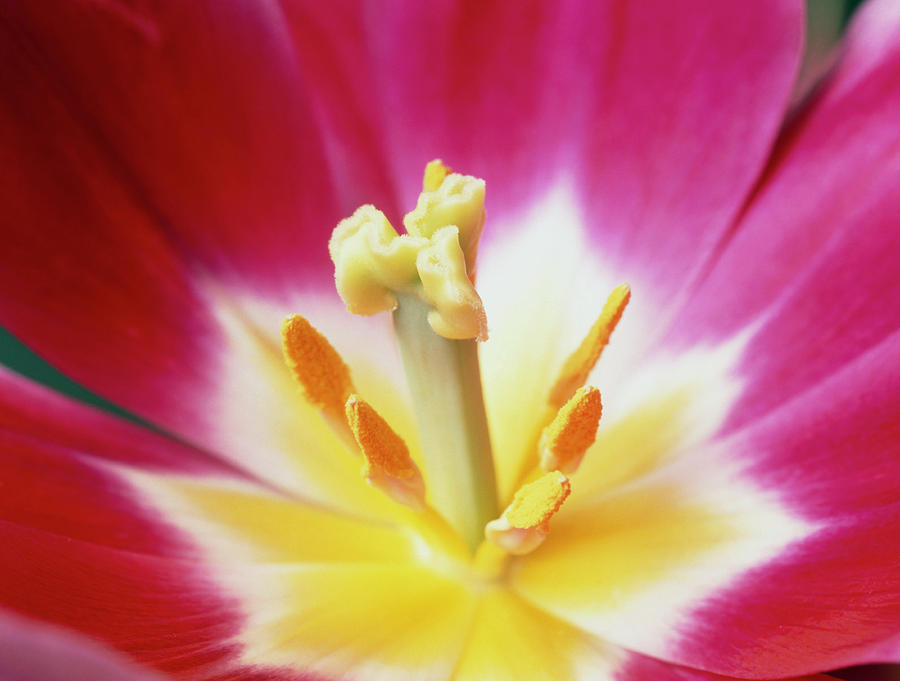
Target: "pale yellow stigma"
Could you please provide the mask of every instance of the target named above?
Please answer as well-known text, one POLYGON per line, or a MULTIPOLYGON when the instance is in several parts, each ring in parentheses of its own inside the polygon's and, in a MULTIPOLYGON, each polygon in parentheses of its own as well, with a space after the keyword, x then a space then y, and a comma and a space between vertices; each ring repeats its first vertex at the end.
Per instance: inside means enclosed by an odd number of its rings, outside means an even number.
POLYGON ((436 159, 429 162, 426 166, 423 178, 423 192, 429 192, 437 190, 441 185, 446 177, 452 173, 451 167, 446 166, 440 159, 436 159))
POLYGON ((575 473, 587 450, 595 442, 597 429, 602 413, 602 405, 600 391, 593 387, 581 387, 559 411, 553 421, 544 429, 539 446, 541 467, 547 471, 560 471, 567 474, 575 473))
POLYGON ((398 234, 383 213, 370 205, 364 205, 357 209, 352 216, 341 221, 335 229, 329 242, 329 251, 335 266, 335 280, 338 292, 350 312, 355 314, 370 315, 395 309, 397 302, 396 293, 414 290, 418 283, 416 260, 419 251, 429 243, 427 239, 398 234))
POLYGON ((417 298, 429 306, 428 321, 437 335, 454 340, 472 339, 485 340, 487 333, 484 308, 473 283, 475 258, 484 222, 484 180, 452 173, 437 160, 426 167, 424 183, 426 190, 421 193, 416 208, 403 218, 407 234, 398 234, 385 215, 370 205, 362 206, 336 226, 329 243, 329 251, 335 266, 335 281, 338 292, 350 313, 365 315, 396 310, 400 297, 417 298))
POLYGON ((485 536, 492 543, 515 555, 527 554, 536 549, 545 539, 549 531, 549 521, 558 511, 571 492, 570 482, 565 475, 557 471, 545 475, 533 482, 522 486, 516 493, 512 502, 498 519, 488 523, 485 529, 485 536))
POLYGON ((417 259, 417 267, 426 299, 436 303, 427 316, 429 324, 441 336, 451 339, 463 339, 474 338, 480 341, 486 340, 488 333, 486 316, 481 298, 469 280, 463 254, 459 244, 459 232, 456 226, 446 226, 433 234, 428 245, 420 250, 417 259))
POLYGON ((350 395, 345 404, 347 422, 365 459, 361 472, 369 484, 380 489, 396 501, 417 510, 423 510, 425 506, 425 494, 424 481, 420 471, 411 458, 405 442, 371 406, 356 395, 350 395))
POLYGON ((286 316, 281 326, 282 344, 285 360, 293 375, 300 385, 307 400, 317 407, 334 415, 343 415, 345 402, 353 390, 349 368, 329 341, 302 316, 297 313, 286 316))
POLYGON ((626 284, 621 284, 613 290, 607 299, 598 318, 579 347, 568 357, 552 390, 548 399, 550 406, 559 410, 586 381, 588 376, 596 364, 621 318, 630 298, 630 287, 626 284))
POLYGON ((410 236, 429 239, 440 230, 448 226, 454 226, 458 229, 460 247, 465 257, 466 268, 471 279, 474 274, 478 245, 484 227, 485 217, 484 205, 486 188, 484 180, 469 176, 453 173, 443 178, 441 182, 435 189, 422 192, 418 198, 416 208, 403 217, 403 225, 410 236))

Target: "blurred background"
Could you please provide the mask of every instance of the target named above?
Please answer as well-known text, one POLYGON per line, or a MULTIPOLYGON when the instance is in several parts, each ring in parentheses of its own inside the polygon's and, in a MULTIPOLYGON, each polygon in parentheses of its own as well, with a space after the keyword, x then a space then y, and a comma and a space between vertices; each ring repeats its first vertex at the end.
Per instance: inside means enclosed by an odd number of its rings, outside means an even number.
MULTIPOLYGON (((794 102, 798 102, 814 88, 816 83, 827 71, 835 55, 835 50, 855 11, 865 0, 807 0, 808 14, 808 34, 806 54, 798 81, 794 102)), ((135 421, 140 420, 74 382, 45 362, 0 325, 0 363, 28 377, 84 402, 89 403, 135 421)), ((871 665, 836 671, 832 674, 848 681, 900 681, 900 665, 871 665)))

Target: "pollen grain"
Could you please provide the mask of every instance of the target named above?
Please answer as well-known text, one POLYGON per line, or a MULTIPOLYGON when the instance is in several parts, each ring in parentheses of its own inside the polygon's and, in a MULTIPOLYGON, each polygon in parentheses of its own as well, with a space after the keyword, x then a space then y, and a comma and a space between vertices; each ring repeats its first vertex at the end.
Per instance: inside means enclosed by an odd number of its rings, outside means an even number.
POLYGON ((349 427, 364 458, 361 474, 372 487, 379 489, 395 501, 419 512, 427 511, 424 480, 418 467, 411 458, 405 442, 371 406, 356 395, 351 395, 346 402, 346 416, 349 427))
POLYGON ((565 475, 557 471, 546 474, 535 481, 522 486, 516 493, 512 502, 498 519, 490 521, 485 527, 485 537, 492 544, 513 555, 524 555, 537 549, 549 534, 549 520, 559 509, 571 492, 571 485, 565 475))
POLYGON ((546 532, 550 518, 558 511, 571 492, 571 484, 566 476, 558 472, 553 472, 545 475, 533 482, 525 485, 517 491, 512 502, 503 515, 511 527, 519 529, 539 528, 546 532))
POLYGON ((363 475, 368 478, 375 469, 396 478, 411 478, 417 473, 417 468, 410 456, 407 446, 403 440, 376 411, 373 407, 356 395, 351 395, 346 402, 346 414, 349 426, 364 456, 363 475))
POLYGON ((300 314, 291 314, 284 319, 281 328, 283 352, 287 364, 295 378, 302 388, 305 396, 308 401, 319 408, 334 414, 343 414, 345 402, 353 389, 349 368, 329 341, 300 314))
POLYGON ((575 393, 559 411, 553 421, 544 429, 539 446, 542 468, 547 471, 560 471, 567 474, 575 473, 586 451, 595 440, 598 426, 602 413, 601 392, 594 387, 586 386, 577 389, 575 393))

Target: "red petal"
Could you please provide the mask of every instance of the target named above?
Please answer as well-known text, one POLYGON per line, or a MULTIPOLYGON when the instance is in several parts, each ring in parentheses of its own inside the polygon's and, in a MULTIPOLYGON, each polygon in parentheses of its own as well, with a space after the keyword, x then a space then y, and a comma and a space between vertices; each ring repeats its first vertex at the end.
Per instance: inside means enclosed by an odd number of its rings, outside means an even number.
MULTIPOLYGON (((275 7, 254 3, 195 2, 187 4, 169 1, 134 10, 114 2, 90 3, 17 4, 4 8, 2 20, 13 39, 5 41, 2 87, 19 143, 15 150, 56 171, 44 181, 42 201, 29 202, 29 224, 35 229, 53 208, 71 203, 73 195, 84 201, 85 190, 72 190, 73 176, 93 179, 101 217, 122 191, 196 270, 213 274, 219 281, 279 294, 292 291, 318 267, 321 274, 331 270, 325 247, 331 229, 343 215, 334 202, 318 131, 305 101, 293 46, 275 7)), ((75 232, 74 220, 65 220, 55 228, 75 232)), ((13 196, 18 206, 27 197, 13 196)))
POLYGON ((56 627, 48 626, 0 611, 0 677, 7 681, 124 681, 163 681, 163 677, 144 669, 139 668, 122 655, 101 646, 87 638, 56 627))
MULTIPOLYGON (((631 653, 617 673, 617 681, 735 681, 733 677, 722 676, 699 670, 670 664, 653 658, 631 653)), ((814 675, 784 681, 829 681, 832 677, 824 675, 814 675)))
MULTIPOLYGON (((142 664, 173 673, 180 678, 195 678, 202 668, 206 679, 221 672, 224 678, 245 678, 237 657, 240 650, 231 637, 239 631, 244 617, 234 599, 210 575, 205 556, 192 541, 125 480, 124 470, 232 481, 249 479, 205 454, 136 425, 54 395, 6 372, 0 372, 0 538, 0 603, 13 611, 84 634, 124 653, 142 664)), ((4 620, 0 616, 0 671, 26 669, 31 675, 20 678, 43 680, 42 673, 53 674, 57 668, 33 660, 44 639, 34 639, 15 657, 4 657, 4 620)), ((89 651, 75 662, 99 674, 107 667, 89 651)), ((273 672, 259 672, 262 678, 280 678, 273 672)), ((68 653, 63 641, 60 660, 68 653)), ((247 670, 247 680, 257 672, 247 670)))

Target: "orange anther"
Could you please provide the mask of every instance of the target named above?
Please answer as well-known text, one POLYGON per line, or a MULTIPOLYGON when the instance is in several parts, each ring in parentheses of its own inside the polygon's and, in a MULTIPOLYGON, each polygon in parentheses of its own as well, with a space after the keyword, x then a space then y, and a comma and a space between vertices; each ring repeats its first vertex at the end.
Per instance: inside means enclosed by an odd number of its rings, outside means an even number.
POLYGON ((307 400, 314 405, 335 415, 343 414, 345 401, 353 389, 349 368, 335 349, 322 334, 315 329, 304 317, 298 314, 291 314, 283 321, 281 329, 283 350, 286 362, 303 391, 307 400))
POLYGON ((418 468, 411 458, 405 442, 369 404, 354 394, 348 398, 345 407, 348 424, 365 459, 361 473, 370 484, 380 489, 397 501, 418 510, 424 509, 424 481, 418 468))
POLYGON ((602 413, 602 405, 600 391, 593 387, 581 387, 559 411, 553 421, 544 429, 539 446, 541 466, 546 471, 558 470, 564 473, 570 474, 576 471, 586 451, 595 440, 598 426, 602 413))
POLYGON ((529 553, 538 547, 545 539, 549 531, 549 520, 560 508, 571 492, 571 485, 566 476, 559 472, 553 472, 545 475, 533 482, 522 486, 516 493, 512 502, 498 519, 488 523, 485 529, 485 534, 488 540, 512 554, 520 555, 529 553))
POLYGON ((568 357, 552 390, 548 399, 549 404, 556 409, 561 408, 584 383, 601 355, 618 323, 630 299, 630 287, 626 284, 621 284, 613 290, 607 299, 598 318, 579 347, 568 357))

